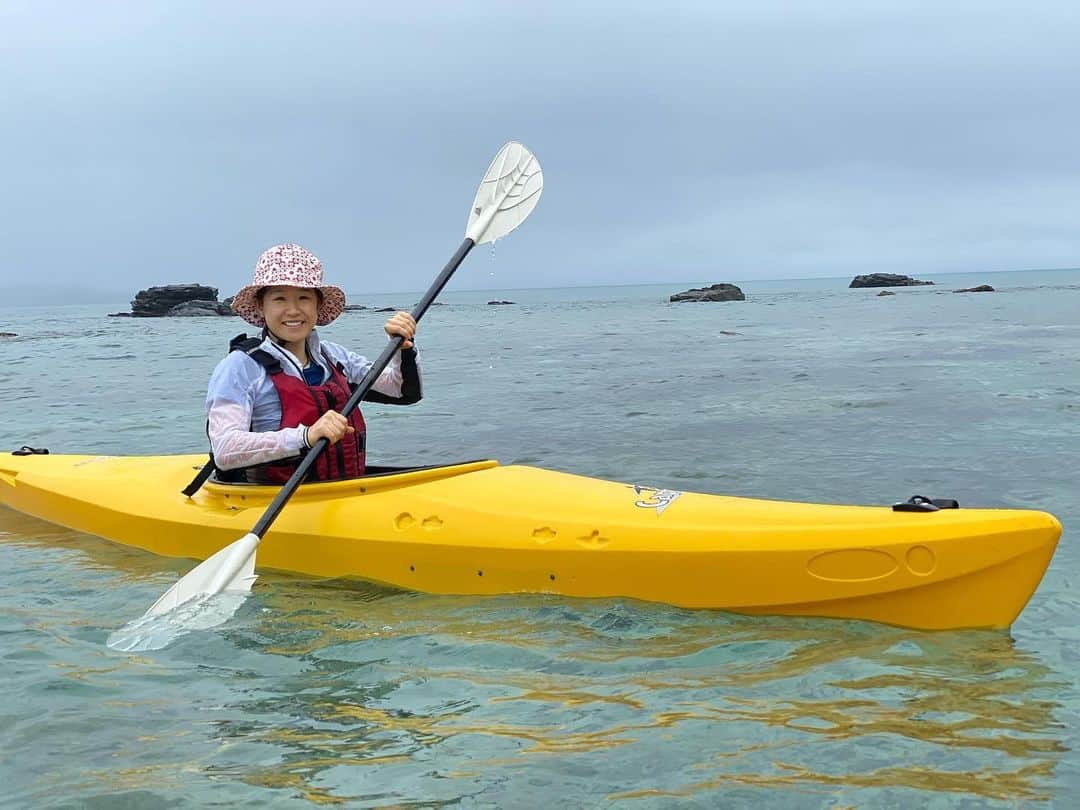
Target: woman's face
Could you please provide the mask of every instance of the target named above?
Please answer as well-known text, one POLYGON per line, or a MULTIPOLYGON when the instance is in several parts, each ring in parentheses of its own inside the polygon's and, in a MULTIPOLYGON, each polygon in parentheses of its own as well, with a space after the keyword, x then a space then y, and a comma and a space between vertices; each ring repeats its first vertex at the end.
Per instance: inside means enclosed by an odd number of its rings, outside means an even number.
POLYGON ((316 325, 318 305, 318 290, 286 286, 274 286, 266 289, 259 303, 259 309, 270 331, 280 339, 288 343, 304 341, 316 325))

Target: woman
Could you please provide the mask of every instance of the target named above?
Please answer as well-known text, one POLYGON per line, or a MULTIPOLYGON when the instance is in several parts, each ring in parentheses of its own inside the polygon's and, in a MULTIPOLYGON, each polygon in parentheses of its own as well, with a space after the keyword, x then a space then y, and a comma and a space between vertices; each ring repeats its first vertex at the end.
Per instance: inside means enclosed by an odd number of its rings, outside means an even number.
MULTIPOLYGON (((373 363, 340 345, 321 340, 314 327, 328 325, 344 311, 345 295, 339 287, 324 284, 322 264, 314 255, 296 244, 281 244, 263 252, 256 265, 253 280, 233 297, 232 308, 244 320, 263 329, 260 337, 247 339, 242 335, 232 342, 228 355, 218 363, 210 379, 207 396, 208 428, 213 462, 225 479, 268 483, 287 481, 306 451, 321 437, 331 442, 311 470, 314 480, 341 480, 365 474, 365 423, 358 407, 346 418, 338 412, 373 363)), ((416 323, 407 312, 397 312, 383 325, 388 336, 401 336, 405 341, 364 399, 383 403, 410 404, 421 399, 421 383, 414 340, 416 323)))

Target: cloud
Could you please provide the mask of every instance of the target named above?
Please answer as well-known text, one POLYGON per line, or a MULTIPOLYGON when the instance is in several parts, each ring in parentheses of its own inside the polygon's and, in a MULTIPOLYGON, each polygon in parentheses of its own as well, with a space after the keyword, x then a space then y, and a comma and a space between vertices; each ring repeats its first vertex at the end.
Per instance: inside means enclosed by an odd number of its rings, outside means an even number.
POLYGON ((0 207, 6 246, 0 285, 28 274, 57 283, 131 289, 171 281, 202 281, 228 290, 243 284, 259 251, 276 241, 297 241, 317 252, 351 292, 423 289, 460 240, 473 191, 488 160, 506 138, 521 139, 538 154, 547 177, 544 198, 529 223, 497 248, 497 274, 462 274, 455 286, 523 286, 846 274, 857 267, 920 272, 1080 265, 1080 238, 1074 234, 1079 161, 1072 139, 1078 123, 1080 17, 1073 3, 1043 3, 1027 9, 994 3, 746 4, 497 4, 96 3, 91 6, 10 2, 0 7, 0 73, 17 78, 0 89, 0 161, 6 189, 0 207))

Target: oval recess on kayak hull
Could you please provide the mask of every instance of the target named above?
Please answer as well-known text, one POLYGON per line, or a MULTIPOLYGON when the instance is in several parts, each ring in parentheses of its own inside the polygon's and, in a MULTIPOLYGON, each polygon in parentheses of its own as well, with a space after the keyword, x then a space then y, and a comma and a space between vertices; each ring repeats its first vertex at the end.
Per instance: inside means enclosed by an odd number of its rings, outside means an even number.
POLYGON ((889 576, 899 568, 898 561, 888 553, 880 550, 861 548, 828 551, 817 555, 807 563, 807 570, 811 575, 823 580, 832 581, 867 581, 879 579, 889 576))

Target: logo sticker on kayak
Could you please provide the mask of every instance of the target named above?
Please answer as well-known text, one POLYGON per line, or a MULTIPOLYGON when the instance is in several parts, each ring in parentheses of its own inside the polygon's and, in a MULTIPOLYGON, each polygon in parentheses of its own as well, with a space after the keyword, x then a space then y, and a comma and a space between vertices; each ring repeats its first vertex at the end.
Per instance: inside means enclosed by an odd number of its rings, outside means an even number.
POLYGON ((630 486, 640 498, 634 504, 638 508, 655 509, 658 516, 683 493, 679 491, 664 489, 659 489, 637 485, 630 486))

